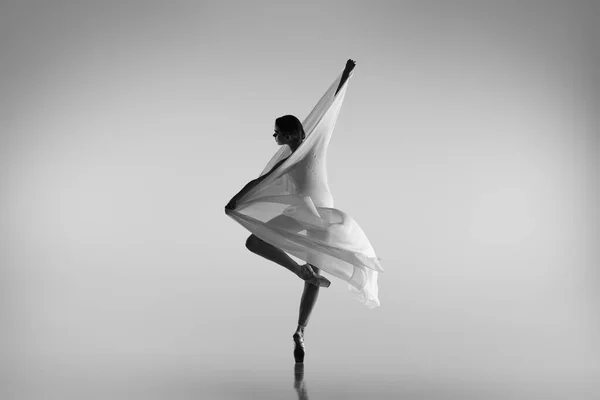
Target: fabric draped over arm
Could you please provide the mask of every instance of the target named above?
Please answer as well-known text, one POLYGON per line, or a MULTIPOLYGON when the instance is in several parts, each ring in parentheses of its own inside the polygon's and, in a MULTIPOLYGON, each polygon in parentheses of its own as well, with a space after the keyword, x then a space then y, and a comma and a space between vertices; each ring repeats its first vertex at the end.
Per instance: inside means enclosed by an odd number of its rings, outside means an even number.
POLYGON ((333 199, 328 186, 326 164, 327 149, 348 85, 349 78, 335 95, 342 77, 341 73, 323 95, 302 123, 306 135, 305 139, 293 153, 287 145, 282 146, 273 156, 259 176, 267 174, 281 160, 286 160, 236 202, 235 210, 226 210, 226 214, 256 236, 288 253, 313 265, 325 272, 347 282, 350 293, 369 308, 379 306, 377 279, 378 273, 383 271, 375 252, 364 232, 349 215, 333 207, 333 199))

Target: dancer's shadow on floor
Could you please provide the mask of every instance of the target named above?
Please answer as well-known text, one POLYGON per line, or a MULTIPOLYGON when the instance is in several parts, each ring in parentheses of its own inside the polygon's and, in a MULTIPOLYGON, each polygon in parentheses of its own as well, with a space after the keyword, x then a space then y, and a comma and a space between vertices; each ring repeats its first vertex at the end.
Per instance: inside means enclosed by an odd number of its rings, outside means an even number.
POLYGON ((306 383, 304 380, 304 363, 296 363, 294 367, 294 387, 298 395, 298 400, 309 400, 308 392, 306 387, 306 383))

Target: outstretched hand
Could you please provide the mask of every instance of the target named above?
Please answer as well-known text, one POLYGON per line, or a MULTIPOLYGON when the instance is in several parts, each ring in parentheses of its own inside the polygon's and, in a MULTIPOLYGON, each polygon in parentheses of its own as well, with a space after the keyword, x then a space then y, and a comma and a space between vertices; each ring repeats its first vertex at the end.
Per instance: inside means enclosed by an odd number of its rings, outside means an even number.
POLYGON ((348 74, 353 70, 356 65, 356 63, 354 60, 350 59, 348 59, 344 72, 347 74, 348 74))
POLYGON ((225 207, 226 210, 232 210, 236 208, 240 199, 242 198, 261 181, 269 174, 265 174, 259 178, 251 181, 244 186, 229 202, 225 207))
POLYGON ((348 79, 352 70, 353 70, 356 65, 355 61, 351 59, 348 59, 344 70, 341 77, 340 82, 334 96, 338 93, 340 89, 345 83, 348 79))
POLYGON ((225 207, 226 210, 231 210, 235 209, 237 201, 236 197, 233 197, 225 207))

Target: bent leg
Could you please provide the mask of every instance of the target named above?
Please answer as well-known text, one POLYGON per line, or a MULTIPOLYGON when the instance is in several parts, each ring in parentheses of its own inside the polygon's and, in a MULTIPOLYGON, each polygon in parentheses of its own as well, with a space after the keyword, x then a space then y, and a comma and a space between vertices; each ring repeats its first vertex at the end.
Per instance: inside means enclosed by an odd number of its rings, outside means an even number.
MULTIPOLYGON (((252 252, 284 267, 298 276, 300 272, 300 265, 295 261, 286 253, 282 250, 264 241, 253 234, 248 237, 246 243, 246 247, 252 252)), ((266 223, 269 225, 284 229, 287 231, 295 232, 299 232, 305 229, 295 220, 289 216, 281 215, 274 218, 266 223)))
MULTIPOLYGON (((250 235, 246 242, 246 246, 250 251, 282 266, 294 273, 306 282, 313 285, 327 287, 331 284, 329 280, 313 272, 310 267, 306 264, 299 265, 286 253, 282 250, 266 242, 255 235, 250 235)), ((292 217, 281 215, 270 220, 267 224, 287 231, 296 233, 306 229, 292 217)))
POLYGON ((262 257, 281 265, 295 274, 298 275, 299 271, 299 265, 286 253, 282 250, 266 242, 254 235, 248 237, 246 243, 246 247, 252 252, 262 257))

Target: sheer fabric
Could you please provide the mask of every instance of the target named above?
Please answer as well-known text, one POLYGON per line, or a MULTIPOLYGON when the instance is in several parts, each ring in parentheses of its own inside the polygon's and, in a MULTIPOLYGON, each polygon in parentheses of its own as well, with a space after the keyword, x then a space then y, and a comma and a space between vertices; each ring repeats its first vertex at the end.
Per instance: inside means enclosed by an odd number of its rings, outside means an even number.
POLYGON ((348 283, 350 293, 369 308, 379 306, 377 279, 378 273, 383 270, 367 237, 356 222, 347 214, 336 208, 328 186, 326 163, 327 148, 347 89, 349 78, 341 89, 335 94, 341 79, 341 74, 331 85, 310 113, 302 123, 307 137, 293 153, 287 145, 282 146, 269 161, 260 176, 267 174, 279 161, 286 159, 282 164, 238 201, 235 209, 225 211, 230 217, 261 239, 310 264, 348 283))

